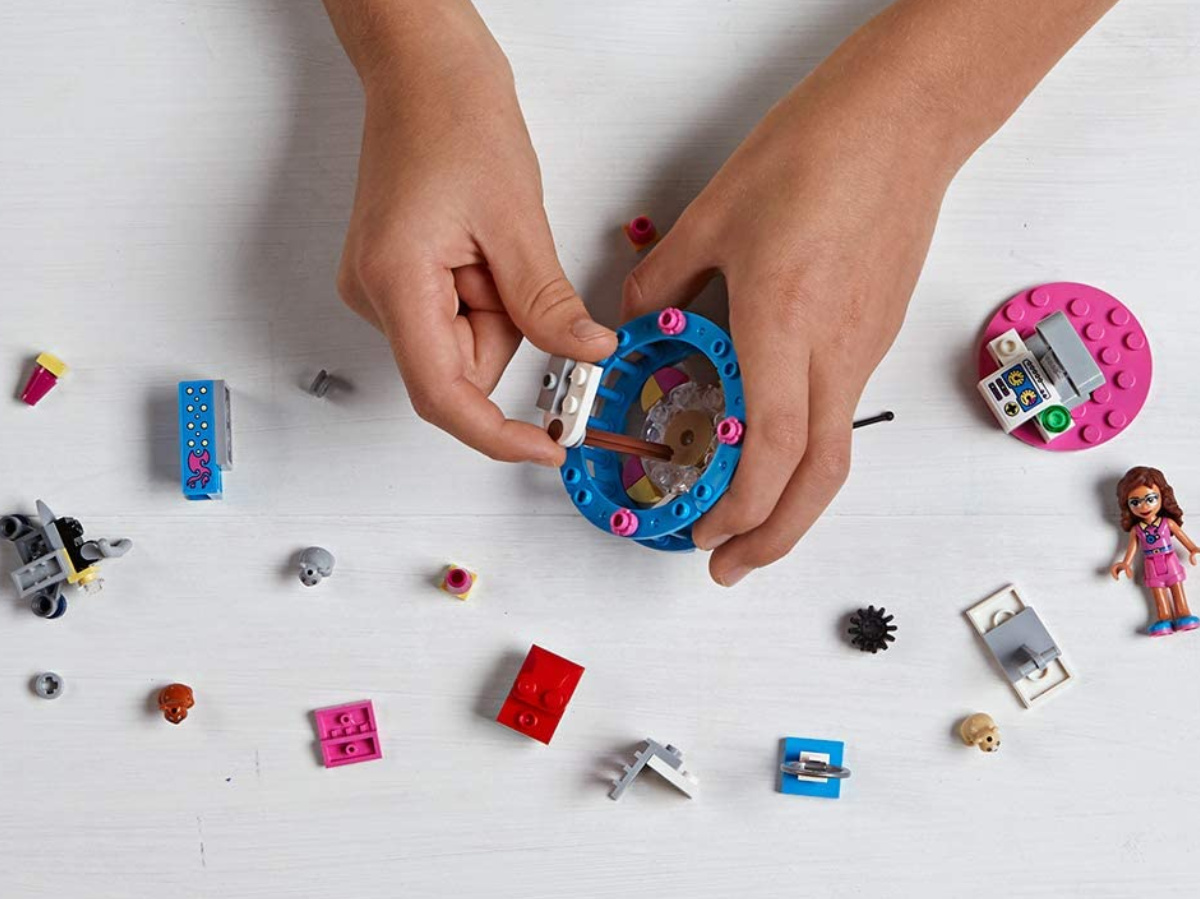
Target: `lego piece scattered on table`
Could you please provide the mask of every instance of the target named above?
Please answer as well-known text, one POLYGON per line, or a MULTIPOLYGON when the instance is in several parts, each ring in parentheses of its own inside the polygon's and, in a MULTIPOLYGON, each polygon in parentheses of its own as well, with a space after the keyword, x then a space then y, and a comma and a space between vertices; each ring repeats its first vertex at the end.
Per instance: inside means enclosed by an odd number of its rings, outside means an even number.
POLYGON ((856 429, 878 423, 894 421, 895 415, 893 411, 885 411, 886 412, 870 417, 853 421, 852 425, 852 429, 856 429))
POLYGON ((33 680, 33 687, 36 694, 44 699, 55 699, 59 697, 65 688, 65 683, 59 674, 48 671, 37 674, 33 680))
POLYGON ((852 638, 852 642, 860 651, 874 654, 881 650, 887 650, 890 643, 895 641, 893 634, 898 628, 892 623, 894 616, 886 614, 886 609, 882 607, 878 609, 869 605, 866 609, 859 609, 851 616, 849 632, 852 638))
POLYGON ((334 767, 382 758, 382 754, 372 702, 367 700, 313 711, 317 734, 325 767, 334 767))
POLYGON ((645 767, 649 767, 665 779, 689 798, 693 798, 699 786, 699 780, 683 769, 682 752, 670 744, 664 745, 648 738, 644 742, 644 746, 637 751, 632 764, 623 766, 623 774, 613 782, 609 797, 617 801, 645 767))
POLYGON ((1083 449, 1106 442, 1127 428, 1145 403, 1152 375, 1152 359, 1145 332, 1128 308, 1111 295, 1088 285, 1060 281, 1023 291, 1005 303, 986 326, 979 358, 979 391, 1003 429, 1029 445, 1060 452, 1083 449))
POLYGON ((639 252, 656 242, 659 237, 657 230, 651 219, 646 216, 638 216, 622 227, 623 231, 635 250, 639 252))
POLYGON ((1128 547, 1123 558, 1111 566, 1110 573, 1116 581, 1122 572, 1133 580, 1132 562, 1141 550, 1143 566, 1143 583, 1151 592, 1155 605, 1155 619, 1145 631, 1149 636, 1159 637, 1200 628, 1200 618, 1190 612, 1184 588, 1186 573, 1176 553, 1172 538, 1178 539, 1187 551, 1190 564, 1196 565, 1200 549, 1182 529, 1183 514, 1172 488, 1161 471, 1152 467, 1138 466, 1127 471, 1118 484, 1116 489, 1121 528, 1129 533, 1128 547))
POLYGON ((959 733, 964 744, 977 746, 981 750, 989 753, 997 751, 1000 747, 1001 743, 999 731, 992 717, 985 713, 974 713, 962 721, 959 728, 959 733))
POLYGON ((844 767, 844 742, 789 737, 783 740, 782 759, 779 776, 779 791, 785 794, 837 799, 840 795, 840 782, 850 776, 850 770, 844 767))
POLYGON ((301 553, 298 561, 300 582, 306 586, 314 586, 325 578, 331 576, 335 562, 334 556, 327 550, 318 546, 312 546, 307 548, 301 553))
POLYGON ((31 597, 31 609, 37 616, 51 619, 61 617, 67 611, 67 600, 63 593, 64 585, 77 585, 89 593, 101 589, 98 564, 101 559, 124 556, 133 546, 128 539, 112 540, 85 540, 82 526, 78 520, 65 517, 57 518, 40 499, 37 503, 37 520, 17 514, 0 517, 0 537, 13 542, 23 565, 10 574, 20 597, 31 597))
POLYGON ((332 384, 333 379, 325 369, 321 369, 317 374, 308 389, 308 392, 315 397, 322 398, 326 396, 332 384))
POLYGON ((60 378, 67 372, 68 368, 57 356, 47 352, 43 352, 37 356, 34 367, 21 394, 21 400, 30 406, 36 405, 57 383, 60 378))
POLYGON ((188 711, 195 705, 193 690, 185 684, 173 683, 161 689, 157 696, 157 703, 165 718, 168 722, 177 725, 188 717, 188 711))
POLYGON ((223 498, 223 473, 232 469, 232 441, 230 407, 230 391, 223 380, 181 381, 178 386, 178 413, 180 432, 181 470, 181 485, 184 496, 190 500, 214 500, 223 498))
POLYGON ((965 615, 984 641, 986 646, 1024 705, 1029 707, 1048 698, 1071 681, 1075 676, 1061 655, 1061 651, 1033 609, 1025 604, 1016 587, 1009 585, 966 611, 965 615))
POLYGON ((585 668, 533 644, 497 717, 497 722, 544 744, 549 744, 584 672, 585 668))
POLYGON ((445 566, 439 585, 440 589, 460 600, 465 600, 469 598, 474 588, 478 578, 477 574, 463 567, 452 564, 445 566))

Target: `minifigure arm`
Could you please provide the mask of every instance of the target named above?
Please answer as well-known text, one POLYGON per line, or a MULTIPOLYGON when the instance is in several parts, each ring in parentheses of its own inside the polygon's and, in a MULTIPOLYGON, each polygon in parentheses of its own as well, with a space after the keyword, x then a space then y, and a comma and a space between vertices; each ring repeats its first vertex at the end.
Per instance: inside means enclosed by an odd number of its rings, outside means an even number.
POLYGON ((1182 543, 1189 553, 1189 562, 1193 565, 1197 565, 1197 556, 1200 555, 1200 548, 1190 539, 1179 525, 1174 520, 1168 519, 1168 522, 1172 535, 1182 543))
POLYGON ((1138 542, 1136 534, 1131 530, 1126 552, 1122 560, 1112 565, 1110 569, 1110 574, 1115 580, 1119 580, 1120 573, 1124 572, 1132 580, 1133 574, 1131 564, 1136 554, 1138 542))

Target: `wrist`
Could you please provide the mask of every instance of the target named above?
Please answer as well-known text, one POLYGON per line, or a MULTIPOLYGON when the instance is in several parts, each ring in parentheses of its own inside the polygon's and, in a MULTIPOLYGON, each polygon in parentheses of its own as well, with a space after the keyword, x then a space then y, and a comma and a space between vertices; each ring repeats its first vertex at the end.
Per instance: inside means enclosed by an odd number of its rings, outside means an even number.
POLYGON ((367 93, 389 91, 397 84, 423 74, 470 65, 477 70, 480 64, 504 71, 511 77, 506 58, 470 0, 324 0, 334 27, 367 93))

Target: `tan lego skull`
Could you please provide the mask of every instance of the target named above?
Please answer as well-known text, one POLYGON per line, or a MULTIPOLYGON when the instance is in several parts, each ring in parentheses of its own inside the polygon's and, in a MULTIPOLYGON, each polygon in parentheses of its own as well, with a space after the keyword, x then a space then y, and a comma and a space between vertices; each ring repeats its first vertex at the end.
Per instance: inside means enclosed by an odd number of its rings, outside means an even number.
POLYGON ((996 752, 1000 747, 1000 735, 997 727, 993 719, 985 713, 975 713, 964 720, 961 724, 959 729, 960 735, 965 744, 978 746, 983 752, 996 752))

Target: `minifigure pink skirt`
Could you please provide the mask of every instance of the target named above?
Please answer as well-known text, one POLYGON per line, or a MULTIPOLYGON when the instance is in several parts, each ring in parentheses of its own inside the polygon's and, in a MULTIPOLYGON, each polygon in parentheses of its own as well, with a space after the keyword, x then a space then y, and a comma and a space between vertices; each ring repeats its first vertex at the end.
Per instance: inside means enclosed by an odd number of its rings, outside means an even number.
POLYGON ((1152 555, 1143 556, 1143 581, 1145 586, 1152 589, 1167 588, 1182 582, 1186 579, 1186 572, 1174 551, 1152 555))

